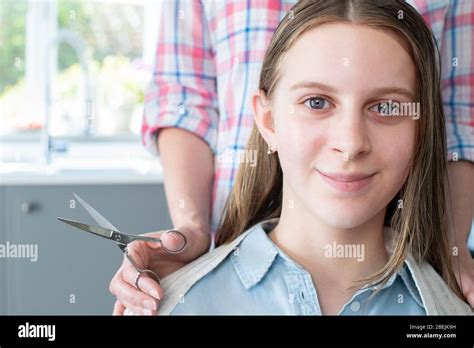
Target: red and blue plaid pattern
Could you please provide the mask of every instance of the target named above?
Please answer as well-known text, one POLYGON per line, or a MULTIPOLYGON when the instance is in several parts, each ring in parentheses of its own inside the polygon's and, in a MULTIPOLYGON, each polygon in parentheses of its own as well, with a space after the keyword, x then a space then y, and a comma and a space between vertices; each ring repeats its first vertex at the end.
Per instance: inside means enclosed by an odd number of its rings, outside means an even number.
MULTIPOLYGON (((222 161, 222 153, 235 153, 245 148, 253 123, 250 95, 258 86, 259 73, 266 49, 279 22, 297 1, 293 0, 167 0, 163 2, 160 18, 160 30, 153 76, 145 97, 145 109, 142 128, 142 142, 150 152, 157 155, 156 136, 161 128, 178 127, 189 131, 206 140, 216 157, 212 200, 213 204, 211 230, 215 231, 226 200, 234 183, 239 164, 236 156, 230 161, 222 161)), ((442 88, 447 128, 449 161, 454 159, 474 161, 474 75, 473 70, 474 0, 410 0, 411 4, 418 9, 432 29, 439 45, 442 58, 442 88)))

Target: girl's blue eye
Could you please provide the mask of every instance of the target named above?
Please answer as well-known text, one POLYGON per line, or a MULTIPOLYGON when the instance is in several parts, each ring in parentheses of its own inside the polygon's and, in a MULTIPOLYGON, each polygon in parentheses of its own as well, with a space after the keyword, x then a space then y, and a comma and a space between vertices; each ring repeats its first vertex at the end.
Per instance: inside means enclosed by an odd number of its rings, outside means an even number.
POLYGON ((319 97, 310 97, 312 98, 308 98, 304 103, 304 104, 312 109, 320 110, 321 109, 325 109, 329 107, 331 105, 330 104, 325 98, 319 97), (309 105, 308 103, 309 101, 309 105))
POLYGON ((378 103, 369 108, 369 110, 380 114, 383 115, 390 114, 389 105, 387 102, 381 102, 379 103, 378 103))

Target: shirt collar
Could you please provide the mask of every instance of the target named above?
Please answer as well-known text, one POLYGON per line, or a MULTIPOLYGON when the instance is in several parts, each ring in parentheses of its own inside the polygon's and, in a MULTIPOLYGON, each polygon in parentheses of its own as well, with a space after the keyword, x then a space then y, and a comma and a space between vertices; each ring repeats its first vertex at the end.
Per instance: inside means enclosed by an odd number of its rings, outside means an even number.
MULTIPOLYGON (((294 265, 299 266, 293 261, 268 238, 267 233, 277 225, 279 218, 273 218, 262 222, 255 225, 246 232, 247 234, 236 247, 231 255, 231 261, 244 287, 248 289, 260 282, 267 273, 278 255, 289 261, 294 265)), ((419 305, 423 307, 423 303, 412 272, 408 260, 405 260, 403 266, 391 276, 387 282, 382 286, 381 284, 369 285, 359 290, 360 291, 369 288, 375 290, 380 288, 384 289, 389 287, 394 283, 399 275, 412 296, 419 305)))
POLYGON ((399 281, 403 282, 409 293, 412 297, 417 303, 419 305, 424 308, 423 302, 419 291, 414 279, 413 274, 410 270, 410 266, 407 260, 405 260, 403 265, 394 273, 391 276, 385 284, 369 284, 357 291, 355 295, 365 291, 372 290, 382 290, 388 288, 393 285, 394 281, 399 281))
POLYGON ((279 252, 277 248, 267 236, 267 230, 277 224, 278 219, 271 219, 257 224, 250 228, 247 235, 237 246, 231 254, 231 261, 241 281, 247 290, 259 282, 267 273, 279 252))
POLYGON ((413 270, 410 258, 406 258, 405 263, 406 267, 403 268, 400 273, 401 278, 403 279, 408 290, 417 303, 422 307, 425 308, 421 295, 421 293, 417 284, 417 279, 415 278, 415 274, 413 270))

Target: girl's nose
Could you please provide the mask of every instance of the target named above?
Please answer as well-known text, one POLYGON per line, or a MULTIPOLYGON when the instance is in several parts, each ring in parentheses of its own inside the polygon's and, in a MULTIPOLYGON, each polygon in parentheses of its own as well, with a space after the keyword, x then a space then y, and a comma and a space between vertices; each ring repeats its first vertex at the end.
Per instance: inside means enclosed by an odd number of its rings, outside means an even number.
POLYGON ((352 113, 351 115, 343 115, 335 120, 336 124, 334 126, 332 134, 330 137, 331 147, 337 154, 341 156, 342 160, 347 161, 361 157, 369 153, 371 148, 366 124, 365 123, 362 115, 352 113))

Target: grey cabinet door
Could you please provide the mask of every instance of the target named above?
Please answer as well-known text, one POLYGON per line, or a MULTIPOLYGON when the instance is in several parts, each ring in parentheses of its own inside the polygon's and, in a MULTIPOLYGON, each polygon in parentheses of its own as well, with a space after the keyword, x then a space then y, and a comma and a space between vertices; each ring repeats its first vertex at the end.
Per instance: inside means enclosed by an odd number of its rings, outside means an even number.
MULTIPOLYGON (((6 276, 5 278, 6 270, 6 258, 0 258, 0 314, 5 313, 6 293, 5 288, 5 284, 6 276)), ((3 243, 5 232, 5 209, 6 205, 5 188, 0 186, 0 243, 3 243)))
POLYGON ((123 255, 119 248, 112 242, 74 228, 56 220, 57 216, 88 223, 96 224, 71 193, 76 193, 96 208, 121 231, 137 234, 164 229, 171 228, 163 187, 163 185, 146 185, 101 185, 4 187, 3 191, 2 212, 4 227, 0 239, 1 244, 38 246, 37 259, 12 257, 2 259, 0 287, 3 299, 2 314, 111 314, 115 298, 108 291, 109 283, 122 261, 123 255))

